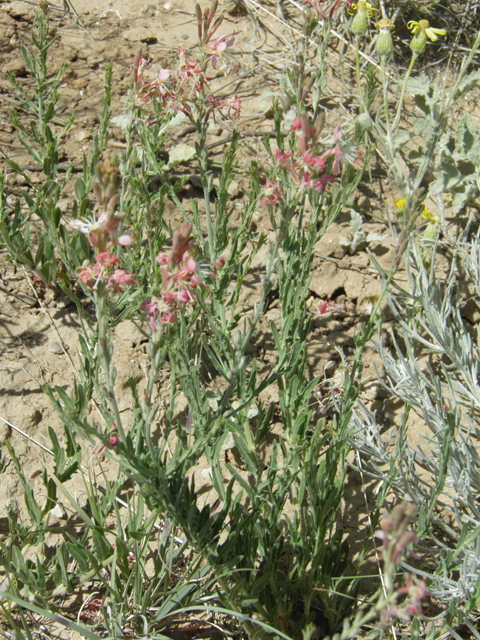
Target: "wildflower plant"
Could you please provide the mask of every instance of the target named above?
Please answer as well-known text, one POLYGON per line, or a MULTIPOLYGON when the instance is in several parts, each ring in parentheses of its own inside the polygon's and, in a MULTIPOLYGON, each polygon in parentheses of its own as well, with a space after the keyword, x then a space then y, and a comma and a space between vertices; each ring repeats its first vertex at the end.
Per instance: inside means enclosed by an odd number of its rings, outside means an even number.
MULTIPOLYGON (((54 39, 49 37, 49 19, 48 12, 45 7, 37 13, 37 32, 32 34, 33 52, 21 45, 21 54, 34 81, 33 93, 21 85, 11 72, 6 72, 15 101, 33 118, 29 128, 24 125, 16 108, 10 109, 10 118, 22 146, 34 162, 40 164, 44 179, 39 185, 33 183, 25 171, 14 161, 1 152, 4 160, 11 169, 23 178, 27 187, 22 194, 28 214, 21 213, 20 199, 16 201, 13 217, 7 205, 4 176, 0 177, 1 204, 0 219, 0 242, 17 264, 21 264, 47 285, 57 282, 62 285, 67 293, 75 281, 75 270, 83 260, 89 257, 89 249, 76 238, 70 234, 59 207, 59 200, 66 190, 72 169, 68 167, 63 178, 59 178, 59 146, 74 122, 74 115, 64 121, 55 116, 55 107, 60 99, 59 89, 66 67, 64 62, 52 80, 48 78, 47 56, 54 39), (36 239, 32 238, 32 216, 39 216, 43 228, 36 233, 36 239)), ((112 66, 107 64, 105 79, 105 92, 99 130, 94 137, 89 161, 84 157, 82 177, 77 178, 76 185, 78 200, 74 206, 83 217, 89 206, 87 195, 91 189, 95 178, 94 171, 107 140, 107 128, 110 117, 110 89, 112 66)))
MULTIPOLYGON (((467 116, 456 125, 453 145, 448 120, 453 106, 480 78, 468 69, 480 42, 478 37, 450 92, 444 98, 434 83, 411 75, 427 43, 447 34, 423 20, 409 22, 412 56, 395 109, 390 102, 395 26, 372 2, 306 1, 304 44, 281 80, 283 113, 277 100, 272 104, 274 139, 265 135, 266 177, 260 180, 257 163, 252 162, 241 202, 233 203, 228 190, 237 167, 239 133, 234 130, 219 166, 218 186, 213 190, 213 164, 207 140, 209 122, 224 119, 234 127, 242 108, 238 96, 217 95, 210 73, 239 72, 235 32, 222 32, 216 1, 205 9, 195 5, 198 45, 194 52, 180 47, 171 59, 150 63, 139 52, 133 59, 132 87, 125 105, 126 148, 117 158, 104 153, 110 116, 110 67, 99 134, 94 138, 91 161, 84 160, 68 219, 60 214, 57 201, 67 183, 57 177, 58 145, 70 122, 59 131, 50 128, 61 75, 45 83, 49 20, 43 8, 37 16, 40 72, 31 53, 24 56, 36 81, 35 100, 11 77, 17 95, 39 122, 28 131, 15 113, 11 115, 25 149, 42 164, 46 183, 23 194, 29 214, 23 215, 19 200, 10 211, 4 189, 0 198, 0 232, 11 259, 26 266, 47 283, 58 281, 77 306, 81 323, 78 378, 72 388, 44 386, 65 427, 65 448, 51 430, 53 470, 41 474, 48 500, 40 508, 12 448, 9 452, 24 491, 32 531, 9 516, 9 536, 1 542, 1 564, 7 578, 0 607, 17 636, 29 628, 23 611, 44 612, 58 621, 59 599, 99 580, 103 591, 84 601, 76 623, 63 617, 61 623, 88 637, 131 635, 156 637, 181 615, 195 610, 232 616, 250 637, 311 638, 320 628, 340 639, 355 638, 369 625, 372 635, 383 637, 397 620, 417 630, 427 596, 445 605, 445 624, 452 625, 458 612, 470 624, 478 608, 477 527, 477 395, 476 342, 464 325, 456 292, 460 273, 468 274, 473 299, 478 299, 478 240, 469 226, 456 241, 446 225, 441 196, 447 190, 458 210, 477 198, 477 130, 467 116), (313 402, 319 380, 309 370, 311 315, 307 306, 316 243, 352 199, 375 150, 388 166, 388 177, 398 192, 391 231, 395 247, 389 272, 375 263, 384 286, 368 321, 355 333, 353 355, 345 364, 344 386, 332 390, 333 418, 319 421, 313 402), (388 301, 398 327, 390 348, 378 341, 386 390, 404 404, 404 420, 389 444, 382 439, 375 415, 360 402, 365 349, 383 325, 382 301, 388 301), (358 127, 343 121, 332 124, 323 104, 329 78, 326 52, 340 11, 348 17, 355 48, 358 127), (350 449, 358 452, 357 463, 382 485, 370 524, 355 561, 340 519, 350 449), (131 412, 122 412, 115 364, 115 326, 127 318, 135 324, 146 344, 144 378, 128 380, 131 412), (197 162, 203 197, 186 208, 178 194, 191 174, 173 178, 165 147, 167 131, 187 121, 194 127, 195 151, 187 160, 197 162), (386 500, 393 494, 403 501, 381 520, 382 587, 357 613, 360 569, 386 500), (47 558, 45 538, 60 495, 85 528, 80 536, 64 535, 54 555, 47 558), (102 490, 80 466, 79 437, 91 444, 97 465, 106 457, 118 464, 118 478, 102 490), (406 436, 408 417, 413 411, 422 416, 432 433, 426 449, 413 449, 406 436), (424 145, 413 146, 413 133, 400 128, 407 92, 424 115, 414 123, 424 145), (375 46, 379 65, 362 74, 360 49, 373 22, 379 31, 375 46), (80 505, 64 485, 76 472, 83 472, 89 508, 80 505), (433 564, 426 566, 412 552, 426 538, 437 544, 433 564), (242 302, 242 292, 256 260, 260 273, 254 301, 242 302), (261 332, 274 344, 275 359, 263 367, 258 355, 261 332), (441 250, 453 260, 446 281, 439 280, 434 268, 441 250), (251 221, 258 210, 268 213, 272 233, 257 233, 251 221), (38 212, 44 228, 36 247, 30 234, 30 217, 38 212), (128 503, 119 503, 117 497, 127 479, 134 486, 128 503), (169 376, 168 399, 160 403, 159 378, 169 376), (402 288, 394 279, 404 261, 409 282, 402 288), (266 316, 273 295, 278 296, 278 315, 266 316), (431 225, 422 237, 416 230, 421 217, 431 225), (276 389, 277 402, 264 401, 265 389, 276 389), (438 508, 450 511, 454 525, 443 522, 438 508), (425 206, 427 195, 436 197, 437 212, 425 206), (474 165, 468 175, 459 168, 466 158, 474 165), (423 180, 430 169, 436 179, 427 187, 423 180), (425 368, 419 361, 418 351, 431 359, 425 368), (149 544, 155 534, 159 549, 152 553, 149 544), (198 470, 206 463, 206 477, 200 481, 198 470), (167 201, 176 214, 165 215, 167 201), (436 535, 439 526, 450 541, 436 535)), ((352 216, 352 253, 365 238, 358 214, 352 216)), ((316 306, 319 315, 347 308, 329 300, 316 306)))

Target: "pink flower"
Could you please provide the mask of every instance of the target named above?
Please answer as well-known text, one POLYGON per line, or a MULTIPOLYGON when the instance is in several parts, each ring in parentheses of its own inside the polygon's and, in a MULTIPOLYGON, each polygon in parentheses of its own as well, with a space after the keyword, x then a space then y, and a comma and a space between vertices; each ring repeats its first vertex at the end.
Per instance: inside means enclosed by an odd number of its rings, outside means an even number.
POLYGON ((165 304, 169 305, 173 305, 175 301, 175 296, 173 292, 171 291, 167 291, 162 293, 162 300, 165 304))
POLYGON ((185 222, 180 230, 175 231, 170 256, 162 252, 158 254, 156 260, 161 268, 162 282, 161 299, 155 298, 144 300, 140 306, 140 310, 146 312, 148 324, 153 332, 157 331, 162 324, 170 324, 175 322, 177 312, 186 305, 195 303, 195 297, 192 291, 197 287, 203 285, 200 275, 205 271, 201 262, 191 257, 190 253, 193 242, 190 225, 185 222))
POLYGON ((109 278, 108 283, 109 285, 113 285, 117 287, 134 284, 133 278, 132 274, 122 269, 116 269, 111 277, 109 278))
POLYGON ((170 75, 170 70, 167 68, 161 68, 158 72, 158 78, 159 82, 163 83, 167 81, 169 79, 170 75))
POLYGON ((118 237, 117 241, 119 245, 124 246, 129 246, 133 244, 133 240, 132 236, 128 233, 122 235, 118 237))
POLYGON ((332 176, 322 176, 314 182, 313 186, 314 190, 322 192, 325 190, 326 185, 330 182, 334 182, 338 179, 332 176))
POLYGON ((156 324, 157 320, 160 315, 160 311, 157 305, 158 301, 154 297, 150 300, 144 300, 139 307, 141 311, 146 312, 147 316, 147 321, 153 333, 156 329, 156 324))
POLYGON ((94 289, 100 281, 105 282, 108 290, 109 288, 115 293, 123 286, 133 284, 133 275, 125 270, 117 268, 120 264, 118 258, 114 255, 106 251, 99 253, 96 257, 96 262, 91 264, 87 261, 79 268, 76 271, 79 281, 85 283, 90 289, 94 289))
POLYGON ((268 203, 271 206, 273 206, 282 199, 282 193, 280 185, 275 181, 267 180, 264 189, 264 197, 260 201, 259 205, 264 205, 268 203))
POLYGON ((160 265, 168 264, 169 259, 167 255, 164 253, 160 252, 157 256, 156 258, 156 262, 160 265))
POLYGON ((296 131, 301 129, 301 122, 299 117, 295 117, 292 125, 290 129, 290 131, 296 131))
POLYGON ((119 262, 116 256, 109 253, 109 252, 105 251, 98 254, 96 258, 96 262, 100 265, 106 268, 110 268, 119 263, 119 262))
POLYGON ((210 54, 209 59, 211 63, 213 68, 216 68, 218 60, 222 57, 227 48, 231 47, 234 43, 235 39, 234 33, 230 35, 224 35, 214 41, 214 43, 209 45, 210 54))
POLYGON ((316 168, 317 169, 323 169, 325 165, 325 160, 319 156, 312 156, 310 152, 308 152, 304 155, 303 160, 307 166, 316 168))
POLYGON ((182 304, 186 304, 189 302, 193 302, 194 298, 192 294, 186 289, 182 289, 178 294, 178 301, 182 304))
POLYGON ((277 149, 274 154, 274 159, 276 164, 280 167, 285 170, 289 173, 296 184, 300 184, 300 181, 295 171, 294 167, 292 163, 289 159, 293 156, 290 152, 284 153, 279 149, 277 149))

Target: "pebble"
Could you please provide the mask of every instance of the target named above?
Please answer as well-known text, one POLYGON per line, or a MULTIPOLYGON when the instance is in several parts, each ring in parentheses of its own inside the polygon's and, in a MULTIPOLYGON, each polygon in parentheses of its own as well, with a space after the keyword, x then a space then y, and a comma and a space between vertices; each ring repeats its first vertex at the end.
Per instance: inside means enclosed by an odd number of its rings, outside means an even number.
POLYGON ((61 355, 65 352, 59 342, 55 341, 51 341, 48 346, 49 351, 55 354, 61 355))

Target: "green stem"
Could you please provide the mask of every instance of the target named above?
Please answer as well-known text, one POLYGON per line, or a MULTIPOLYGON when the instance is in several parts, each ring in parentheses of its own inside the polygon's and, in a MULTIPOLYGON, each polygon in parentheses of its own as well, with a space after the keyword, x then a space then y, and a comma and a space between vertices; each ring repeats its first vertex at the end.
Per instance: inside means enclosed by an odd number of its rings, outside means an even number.
POLYGON ((381 55, 381 77, 383 89, 383 101, 385 113, 385 125, 387 134, 387 138, 390 140, 391 127, 390 126, 390 120, 388 104, 388 83, 387 76, 385 68, 386 60, 386 56, 381 55))
POLYGON ((199 112, 195 125, 197 130, 199 141, 199 165, 204 197, 208 239, 208 253, 211 264, 215 264, 215 239, 210 206, 210 182, 208 172, 208 151, 206 145, 206 125, 204 122, 204 116, 203 112, 199 112))
POLYGON ((105 384, 110 405, 114 415, 115 427, 124 444, 125 442, 125 433, 122 424, 114 390, 114 379, 112 375, 111 364, 111 350, 108 325, 108 315, 106 307, 106 303, 107 289, 105 283, 99 282, 95 291, 95 303, 98 326, 98 341, 97 346, 99 357, 105 376, 105 384))
POLYGON ((366 111, 366 107, 364 99, 361 85, 361 81, 359 55, 359 48, 360 38, 357 34, 355 37, 355 52, 356 72, 356 76, 358 92, 359 97, 362 110, 362 112, 366 111))
POLYGON ((418 56, 416 53, 413 53, 404 81, 400 98, 398 104, 395 119, 392 125, 392 133, 398 125, 400 118, 407 84, 412 70, 416 60, 418 56))
POLYGON ((377 318, 381 305, 390 285, 397 270, 397 260, 395 255, 391 265, 389 274, 384 284, 381 292, 371 312, 369 320, 363 327, 361 336, 357 343, 352 365, 352 371, 350 377, 352 382, 355 378, 357 370, 361 371, 363 365, 362 360, 363 349, 373 336, 379 323, 377 318))

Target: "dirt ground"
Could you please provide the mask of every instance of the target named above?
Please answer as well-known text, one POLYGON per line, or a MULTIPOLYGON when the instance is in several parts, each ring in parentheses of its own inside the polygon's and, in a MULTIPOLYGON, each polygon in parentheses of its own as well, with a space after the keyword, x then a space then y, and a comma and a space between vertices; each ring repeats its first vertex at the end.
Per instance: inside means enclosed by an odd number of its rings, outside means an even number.
MULTIPOLYGON (((105 63, 113 59, 113 115, 122 114, 135 53, 139 51, 157 66, 181 45, 187 50, 196 43, 196 25, 193 18, 193 0, 172 0, 149 4, 142 0, 118 0, 100 3, 89 0, 73 0, 73 5, 87 31, 75 23, 76 17, 51 9, 52 29, 57 39, 50 52, 53 73, 64 60, 68 65, 60 90, 59 118, 75 113, 75 123, 62 149, 62 160, 80 164, 83 151, 87 152, 102 105, 105 63)), ((41 446, 49 448, 48 427, 53 427, 61 439, 62 431, 59 419, 40 387, 44 382, 70 388, 74 378, 79 326, 75 308, 56 288, 46 290, 39 299, 26 272, 8 262, 5 254, 0 255, 0 448, 5 456, 5 439, 9 437, 40 504, 43 500, 43 485, 38 475, 49 458, 41 446)), ((353 354, 353 336, 360 323, 365 320, 381 287, 363 244, 352 256, 340 240, 351 236, 350 212, 345 211, 319 242, 310 293, 310 306, 329 299, 346 310, 315 315, 312 325, 309 360, 311 375, 336 379, 339 387, 343 379, 342 357, 353 354)), ((240 77, 218 78, 219 85, 230 83, 231 93, 238 93, 242 100, 240 170, 247 167, 252 157, 258 157, 260 168, 264 157, 260 133, 273 132, 273 122, 261 99, 264 91, 279 89, 275 77, 288 63, 285 52, 293 34, 269 15, 256 28, 251 18, 232 2, 225 4, 226 16, 221 33, 236 32, 235 52, 241 65, 240 77)), ((16 139, 7 113, 11 103, 5 71, 11 71, 20 82, 26 82, 27 70, 19 51, 20 43, 30 46, 34 3, 0 1, 0 34, 3 62, 0 77, 0 149, 20 165, 32 163, 16 139)), ((143 379, 142 365, 147 361, 146 348, 134 326, 127 321, 115 329, 115 361, 118 390, 126 389, 119 410, 128 414, 130 397, 126 382, 132 373, 143 379)), ((382 221, 386 197, 364 183, 355 197, 355 206, 374 216, 373 220, 364 216, 363 232, 375 232, 384 238, 368 245, 382 267, 389 270, 392 252, 390 231, 382 221)), ((395 417, 395 406, 386 398, 373 367, 374 350, 366 350, 367 364, 363 378, 362 402, 376 409, 387 427, 395 417)), ((10 462, 0 476, 0 533, 6 529, 6 506, 11 505, 21 521, 28 522, 23 503, 23 489, 10 462)), ((347 491, 343 527, 354 538, 357 533, 363 537, 366 509, 359 475, 351 472, 347 491)), ((354 114, 332 97, 327 121, 330 125, 353 120, 354 114)), ((123 130, 112 126, 108 149, 113 153, 126 147, 123 130)), ((23 179, 8 170, 5 181, 12 197, 19 193, 23 179)), ((258 229, 271 233, 267 210, 260 209, 255 220, 258 229)), ((70 184, 61 201, 62 212, 69 218, 74 190, 70 184)), ((215 143, 230 135, 223 126, 214 126, 210 135, 215 143)), ((69 490, 79 496, 85 489, 80 475, 69 484, 69 490)), ((242 178, 232 184, 232 199, 242 199, 242 178)), ((327 386, 318 386, 319 416, 327 393, 327 386)), ((274 301, 264 319, 265 325, 279 315, 274 301)), ((86 446, 81 462, 88 468, 92 463, 91 453, 86 446)), ((263 350, 266 363, 273 357, 267 344, 263 350)), ((40 180, 40 172, 28 171, 33 181, 40 180)), ((264 400, 276 401, 270 390, 264 400)), ((160 386, 159 401, 165 396, 160 386)), ((338 60, 332 51, 332 65, 338 60)), ((266 7, 275 14, 274 4, 266 7)), ((181 140, 189 143, 188 133, 181 140)), ((168 214, 175 217, 173 208, 168 214)))

